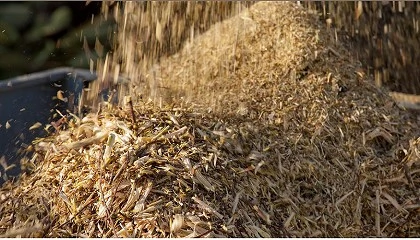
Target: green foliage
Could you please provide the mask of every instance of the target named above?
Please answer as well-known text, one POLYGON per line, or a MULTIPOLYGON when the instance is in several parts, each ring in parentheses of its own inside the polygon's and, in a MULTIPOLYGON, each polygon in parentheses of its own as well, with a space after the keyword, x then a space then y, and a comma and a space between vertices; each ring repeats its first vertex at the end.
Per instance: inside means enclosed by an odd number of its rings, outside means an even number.
MULTIPOLYGON (((112 44, 112 33, 115 29, 115 22, 110 15, 105 21, 102 16, 95 16, 92 22, 92 15, 87 12, 80 12, 80 8, 84 9, 85 2, 76 3, 72 2, 63 3, 51 2, 0 2, 0 80, 15 76, 61 66, 69 66, 87 68, 89 67, 89 57, 95 60, 99 57, 96 53, 87 55, 83 47, 84 42, 89 49, 93 49, 97 40, 104 46, 104 52, 110 51, 112 44), (78 8, 74 6, 82 6, 78 8)), ((98 12, 100 12, 100 7, 95 6, 98 12)))

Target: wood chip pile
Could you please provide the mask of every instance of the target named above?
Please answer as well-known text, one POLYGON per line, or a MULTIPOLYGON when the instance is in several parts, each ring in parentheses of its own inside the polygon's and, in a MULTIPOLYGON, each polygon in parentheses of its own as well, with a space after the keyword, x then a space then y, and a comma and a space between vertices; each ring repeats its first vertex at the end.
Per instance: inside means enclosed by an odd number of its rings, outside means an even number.
POLYGON ((92 113, 81 119, 72 115, 65 116, 60 131, 45 139, 39 139, 34 145, 37 154, 25 163, 33 172, 23 175, 17 183, 7 182, 0 190, 0 236, 41 237, 333 237, 411 237, 420 235, 420 152, 419 125, 416 117, 399 108, 386 92, 375 88, 348 50, 326 29, 318 22, 316 15, 291 2, 259 2, 238 15, 215 25, 208 31, 190 42, 177 54, 164 59, 144 76, 146 83, 142 89, 143 101, 133 96, 133 109, 128 100, 122 109, 103 102, 100 113, 92 113))

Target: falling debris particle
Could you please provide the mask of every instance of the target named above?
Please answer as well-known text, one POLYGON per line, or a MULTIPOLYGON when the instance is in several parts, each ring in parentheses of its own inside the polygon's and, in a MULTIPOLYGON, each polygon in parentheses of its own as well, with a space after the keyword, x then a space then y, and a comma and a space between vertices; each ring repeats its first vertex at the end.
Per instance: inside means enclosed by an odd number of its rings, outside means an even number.
POLYGON ((11 125, 8 120, 5 125, 5 128, 8 129, 12 126, 11 125))
POLYGON ((29 129, 29 130, 33 130, 38 128, 42 126, 43 125, 39 122, 36 122, 36 123, 32 125, 29 129))
POLYGON ((64 97, 64 92, 62 90, 58 90, 60 91, 57 91, 57 99, 62 100, 60 101, 66 102, 68 101, 67 97, 64 97))

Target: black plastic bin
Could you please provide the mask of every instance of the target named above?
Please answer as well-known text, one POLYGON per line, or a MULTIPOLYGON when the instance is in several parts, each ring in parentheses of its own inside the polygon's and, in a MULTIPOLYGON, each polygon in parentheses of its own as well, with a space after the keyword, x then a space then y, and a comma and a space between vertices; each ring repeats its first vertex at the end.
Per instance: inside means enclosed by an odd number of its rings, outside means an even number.
POLYGON ((77 106, 79 98, 84 88, 88 86, 90 82, 96 79, 96 74, 84 69, 64 68, 59 68, 21 76, 5 80, 0 80, 0 156, 9 166, 15 164, 16 166, 5 171, 5 166, 0 165, 0 185, 3 184, 6 178, 17 176, 21 173, 20 160, 23 157, 24 151, 18 151, 23 147, 28 145, 37 137, 45 136, 47 133, 44 129, 45 124, 53 121, 53 114, 58 110, 65 114, 69 104, 73 104, 77 106), (71 103, 62 101, 56 97, 59 90, 63 91, 63 96, 75 96, 69 99, 71 103), (42 127, 29 130, 36 122, 42 123, 42 127))

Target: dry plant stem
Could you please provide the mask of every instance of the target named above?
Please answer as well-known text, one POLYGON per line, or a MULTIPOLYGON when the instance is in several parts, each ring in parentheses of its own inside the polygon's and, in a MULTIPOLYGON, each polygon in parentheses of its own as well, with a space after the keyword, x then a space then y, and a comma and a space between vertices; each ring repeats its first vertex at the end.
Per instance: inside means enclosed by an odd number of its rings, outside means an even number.
POLYGON ((119 178, 122 173, 122 172, 126 170, 128 165, 128 159, 130 159, 130 155, 129 154, 131 153, 127 152, 126 155, 123 156, 124 160, 123 158, 123 163, 119 170, 117 172, 115 176, 113 177, 112 182, 112 183, 116 181, 115 180, 119 178))
POLYGON ((0 235, 0 238, 11 238, 19 236, 26 234, 30 234, 30 233, 38 231, 42 229, 43 228, 41 224, 36 224, 35 226, 29 227, 25 227, 18 229, 13 229, 9 231, 4 234, 0 235))
POLYGON ((100 168, 95 169, 97 170, 95 171, 99 171, 99 176, 97 184, 98 184, 99 188, 99 193, 98 193, 100 201, 103 205, 105 208, 106 213, 106 217, 110 224, 110 232, 111 230, 115 237, 117 235, 115 228, 115 225, 111 215, 106 201, 104 197, 103 186, 102 184, 106 181, 104 178, 105 165, 103 164, 107 164, 102 161, 99 159, 103 159, 104 153, 101 152, 101 156, 100 158, 96 160, 96 166, 100 168))
POLYGON ((214 231, 211 229, 193 238, 201 238, 211 233, 212 232, 214 231))
MULTIPOLYGON (((139 77, 145 81, 138 86, 145 92, 141 101, 133 94, 132 109, 128 104, 121 108, 103 104, 99 114, 90 113, 81 119, 70 114, 53 135, 33 143, 37 153, 28 162, 35 167, 32 173, 21 177, 18 183, 7 182, 0 190, 0 236, 41 222, 45 228, 40 232, 22 233, 22 237, 38 237, 43 234, 49 237, 85 236, 94 237, 324 237, 412 237, 420 234, 418 196, 420 164, 418 156, 420 149, 420 128, 418 119, 395 105, 384 89, 376 89, 370 82, 373 78, 359 72, 359 63, 350 58, 351 53, 340 43, 335 43, 335 36, 319 24, 317 14, 309 13, 292 2, 258 2, 247 10, 210 28, 208 32, 192 37, 178 53, 161 59, 151 70, 135 71, 139 59, 133 58, 134 47, 125 52, 121 68, 130 71, 130 78, 139 77), (143 115, 133 117, 134 108, 143 115), (148 97, 163 100, 159 102, 148 101, 148 97), (342 92, 342 85, 349 90, 342 92)), ((133 27, 141 32, 150 27, 144 16, 158 17, 160 28, 183 32, 165 23, 171 16, 155 14, 158 6, 160 13, 173 12, 179 8, 193 12, 197 2, 150 2, 146 3, 127 2, 123 11, 140 9, 141 15, 134 11, 123 14, 127 28, 133 27)), ((128 31, 124 33, 122 44, 134 46, 151 37, 128 31)))
POLYGON ((417 203, 420 203, 420 197, 419 193, 418 193, 412 178, 410 172, 409 168, 407 164, 403 164, 404 172, 405 178, 406 176, 408 183, 409 181, 409 185, 410 185, 413 192, 417 198, 417 203))
POLYGON ((130 99, 128 102, 130 110, 130 112, 132 119, 132 123, 135 124, 136 124, 137 121, 136 120, 135 112, 133 106, 133 104, 131 98, 130 99))
POLYGON ((90 196, 87 198, 85 202, 72 217, 60 225, 55 228, 60 229, 67 224, 74 220, 74 218, 78 215, 87 207, 95 201, 95 199, 93 199, 93 197, 95 194, 93 191, 90 196))
POLYGON ((98 183, 100 188, 99 191, 99 195, 102 203, 105 207, 106 213, 106 217, 107 219, 110 223, 110 229, 114 235, 115 236, 117 236, 117 233, 116 233, 114 221, 113 221, 107 204, 104 197, 102 186, 102 182, 105 181, 103 178, 100 178, 98 183))

